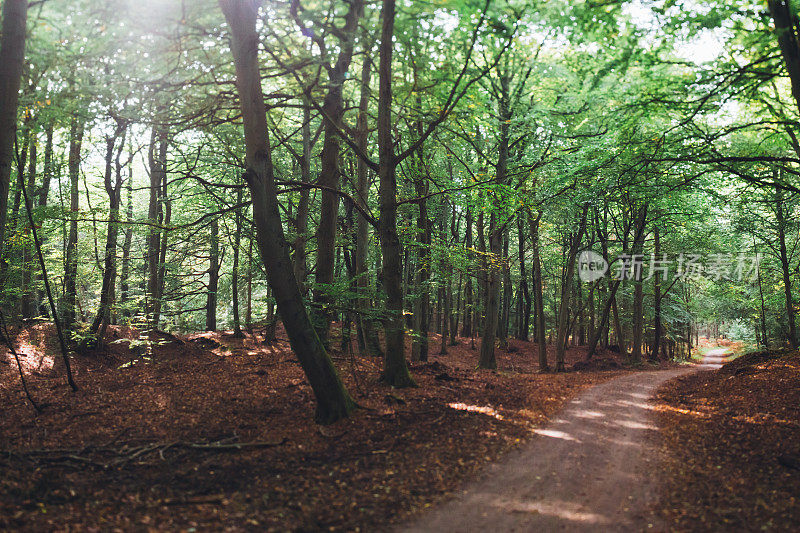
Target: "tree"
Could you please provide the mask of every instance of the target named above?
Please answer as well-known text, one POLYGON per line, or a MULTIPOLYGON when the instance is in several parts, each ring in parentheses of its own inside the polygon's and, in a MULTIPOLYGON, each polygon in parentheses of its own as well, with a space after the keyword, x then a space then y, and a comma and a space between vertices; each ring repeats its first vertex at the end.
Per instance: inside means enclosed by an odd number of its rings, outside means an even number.
POLYGON ((0 37, 0 261, 2 261, 5 238, 5 231, 10 181, 17 128, 17 106, 25 55, 27 16, 28 4, 27 0, 6 0, 3 5, 2 16, 2 33, 0 37))
POLYGON ((231 49, 236 67, 237 82, 245 134, 247 172, 245 176, 252 199, 253 217, 260 254, 267 271, 267 277, 292 346, 308 379, 317 400, 315 419, 322 424, 331 423, 349 415, 355 405, 345 389, 308 316, 292 267, 278 209, 273 167, 257 56, 259 39, 256 32, 257 2, 249 0, 220 0, 220 5, 230 28, 232 39, 231 49))

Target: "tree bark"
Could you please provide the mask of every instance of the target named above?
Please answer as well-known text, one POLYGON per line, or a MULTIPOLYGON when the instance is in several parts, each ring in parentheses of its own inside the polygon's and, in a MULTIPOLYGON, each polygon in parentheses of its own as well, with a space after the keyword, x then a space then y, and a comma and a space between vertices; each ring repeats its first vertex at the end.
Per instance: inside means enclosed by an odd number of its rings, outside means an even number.
POLYGON ((466 212, 465 244, 467 256, 469 259, 464 294, 464 312, 462 334, 463 338, 472 337, 473 333, 473 295, 474 255, 472 250, 473 244, 473 234, 472 230, 473 220, 472 210, 467 205, 466 212))
POLYGON ((79 183, 82 143, 84 131, 84 124, 75 116, 71 121, 68 166, 70 185, 70 213, 69 232, 66 250, 64 281, 65 296, 64 301, 64 324, 67 329, 72 328, 77 319, 76 313, 77 295, 77 270, 78 262, 77 255, 79 200, 79 183))
POLYGON ((536 320, 535 333, 539 357, 539 371, 544 372, 549 371, 549 365, 547 357, 546 344, 546 324, 544 310, 544 297, 539 238, 539 225, 542 215, 540 211, 535 218, 532 214, 529 215, 531 239, 532 244, 533 266, 532 270, 533 276, 533 292, 534 312, 536 320))
MULTIPOLYGON (((36 291, 33 283, 34 275, 37 269, 34 259, 35 250, 28 244, 22 245, 22 258, 23 266, 21 284, 22 295, 21 308, 21 313, 23 318, 33 318, 36 314, 38 308, 36 291)), ((32 196, 35 187, 35 183, 37 174, 38 142, 36 132, 31 130, 30 137, 30 142, 29 163, 27 175, 27 189, 32 196)), ((26 233, 32 232, 33 228, 26 229, 26 233)))
POLYGON ((500 274, 502 255, 502 232, 498 226, 497 215, 492 210, 489 223, 489 247, 490 257, 488 267, 486 288, 485 317, 481 342, 480 357, 478 367, 484 369, 496 369, 495 342, 499 318, 500 274))
POLYGON ((5 0, 2 11, 2 29, 0 35, 0 260, 4 254, 5 231, 11 170, 14 159, 14 145, 17 133, 18 98, 24 66, 27 24, 28 0, 5 0))
POLYGON ((383 271, 382 282, 387 296, 386 303, 386 350, 383 371, 381 377, 382 381, 395 387, 407 387, 416 385, 407 368, 404 351, 404 334, 402 276, 402 247, 397 230, 397 195, 396 164, 391 127, 392 89, 392 66, 393 44, 396 4, 395 0, 382 0, 382 25, 379 57, 379 96, 377 125, 379 153, 379 231, 383 260, 383 271))
POLYGON ((314 329, 305 307, 293 270, 279 212, 263 95, 257 55, 260 40, 256 30, 258 10, 256 2, 240 0, 220 0, 220 5, 230 27, 233 38, 232 50, 236 67, 237 82, 244 125, 246 150, 247 182, 251 193, 258 246, 275 299, 293 350, 296 354, 314 392, 317 402, 315 418, 320 423, 331 423, 348 416, 355 406, 314 329))
MULTIPOLYGON (((662 332, 662 314, 661 275, 660 271, 655 271, 653 280, 654 302, 654 326, 653 341, 649 357, 650 361, 657 361, 660 353, 662 332)), ((658 226, 654 226, 654 256, 657 260, 661 260, 660 230, 658 226)))
POLYGON ((122 308, 122 315, 126 317, 130 317, 131 313, 127 304, 131 298, 130 291, 130 258, 133 234, 133 183, 132 158, 128 162, 129 167, 127 184, 126 215, 126 224, 122 253, 122 262, 120 278, 120 305, 122 308))
MULTIPOLYGON (((233 246, 232 282, 231 286, 232 296, 233 326, 233 334, 234 338, 242 338, 243 334, 240 321, 239 302, 240 253, 240 248, 242 229, 242 218, 241 207, 238 207, 235 212, 235 232, 233 246)), ((242 204, 243 197, 243 189, 237 189, 237 206, 242 204)))
POLYGON ((98 339, 102 341, 105 331, 111 320, 111 310, 114 302, 117 265, 117 241, 119 230, 119 209, 121 201, 122 169, 120 162, 121 151, 124 147, 126 124, 118 120, 115 133, 106 137, 106 145, 104 186, 109 199, 109 217, 104 259, 104 268, 99 308, 90 329, 92 334, 99 334, 98 339), (116 169, 114 169, 114 156, 117 140, 122 137, 116 157, 116 169), (116 179, 112 182, 112 175, 116 175, 116 179), (103 324, 102 331, 99 327, 103 324))
POLYGON ((578 229, 571 237, 567 254, 564 276, 562 282, 561 298, 559 307, 558 322, 558 333, 556 343, 556 372, 562 372, 566 370, 564 362, 566 341, 569 328, 569 312, 570 298, 575 270, 575 261, 586 226, 588 210, 588 205, 583 208, 578 229))
POLYGON ((798 37, 798 31, 800 23, 796 14, 792 13, 792 8, 788 0, 768 0, 767 4, 769 12, 773 19, 778 43, 791 84, 792 94, 800 111, 800 41, 798 37))
MULTIPOLYGON (((369 273, 367 264, 368 250, 369 222, 360 212, 356 222, 355 266, 359 299, 360 318, 359 322, 363 345, 368 355, 383 357, 383 352, 380 345, 372 316, 372 300, 369 295, 370 289, 369 273)), ((371 73, 371 61, 363 61, 361 76, 361 91, 359 103, 359 112, 357 120, 357 133, 356 142, 361 151, 366 154, 369 134, 368 121, 371 73)), ((370 187, 369 172, 367 164, 359 157, 356 163, 357 183, 357 201, 362 208, 366 210, 368 206, 369 191, 370 187)), ((372 45, 368 45, 367 51, 371 52, 372 45)))
POLYGON ((162 189, 166 172, 166 144, 167 132, 166 127, 157 123, 153 127, 149 152, 149 163, 150 175, 148 219, 150 225, 148 230, 146 259, 147 269, 147 318, 150 328, 154 330, 158 329, 161 306, 160 282, 161 236, 161 227, 164 221, 162 189))
POLYGON ((784 287, 786 317, 788 329, 788 340, 792 349, 796 349, 798 345, 791 285, 791 277, 788 253, 786 243, 786 226, 787 222, 785 212, 785 207, 781 189, 776 189, 775 196, 775 209, 776 215, 780 262, 784 287))
MULTIPOLYGON (((293 256, 294 272, 302 293, 306 293, 307 272, 306 241, 307 236, 310 195, 310 189, 302 188, 300 194, 295 222, 295 238, 293 244, 293 256)), ((302 156, 300 161, 301 183, 311 183, 311 167, 310 163, 311 151, 310 110, 307 104, 304 108, 302 131, 302 156)))
POLYGON ((336 238, 338 223, 339 197, 338 193, 340 170, 339 162, 340 148, 339 130, 344 113, 343 98, 343 87, 353 55, 355 35, 363 8, 363 0, 351 0, 345 19, 345 24, 337 33, 340 39, 338 48, 339 52, 336 63, 328 68, 328 91, 322 105, 324 136, 320 174, 318 179, 319 185, 323 187, 321 195, 320 221, 317 232, 317 245, 314 299, 316 306, 314 319, 318 334, 323 344, 327 346, 333 303, 330 293, 334 279, 334 265, 336 238))
POLYGON ((428 329, 430 318, 430 266, 431 226, 429 218, 426 196, 428 190, 427 183, 421 174, 422 166, 422 153, 419 160, 418 171, 414 181, 415 193, 420 199, 418 203, 417 235, 418 249, 418 261, 416 271, 416 286, 417 298, 415 302, 413 322, 414 336, 412 346, 411 359, 415 361, 427 361, 429 348, 428 329))
POLYGON ((206 331, 215 331, 217 328, 217 310, 218 296, 219 274, 220 265, 219 258, 219 220, 215 217, 210 220, 210 235, 209 268, 208 270, 209 278, 207 289, 206 314, 205 327, 206 331))

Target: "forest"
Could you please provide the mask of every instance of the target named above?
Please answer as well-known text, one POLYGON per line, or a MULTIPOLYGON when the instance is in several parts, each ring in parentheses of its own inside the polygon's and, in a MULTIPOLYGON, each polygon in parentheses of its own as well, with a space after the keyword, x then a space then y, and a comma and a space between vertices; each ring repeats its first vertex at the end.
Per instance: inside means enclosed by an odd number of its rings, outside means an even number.
POLYGON ((0 530, 244 531, 429 531, 528 530, 791 531, 800 519, 800 332, 800 3, 793 0, 104 0, 0 0, 0 391, 0 530), (589 479, 600 457, 616 457, 618 473, 586 490, 599 496, 580 501, 569 458, 577 454, 596 458, 574 466, 589 479), (487 466, 506 468, 504 482, 474 481, 487 466), (636 446, 626 451, 597 419, 608 420, 636 446), (636 517, 618 506, 635 493, 636 517), (515 465, 512 452, 539 459, 515 465), (660 476, 631 473, 645 464, 660 476), (539 486, 542 497, 518 494, 539 486))

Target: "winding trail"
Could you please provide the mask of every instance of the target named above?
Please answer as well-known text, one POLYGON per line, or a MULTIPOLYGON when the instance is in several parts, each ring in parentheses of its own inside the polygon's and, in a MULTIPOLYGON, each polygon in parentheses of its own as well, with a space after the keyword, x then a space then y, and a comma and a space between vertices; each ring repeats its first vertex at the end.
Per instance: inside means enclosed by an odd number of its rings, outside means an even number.
POLYGON ((651 529, 645 512, 655 497, 656 473, 647 467, 655 459, 653 451, 648 448, 648 433, 656 431, 651 418, 649 399, 662 383, 677 376, 697 370, 719 368, 728 351, 722 348, 709 351, 702 364, 680 369, 632 373, 591 388, 569 403, 557 418, 536 432, 538 436, 484 471, 483 475, 452 500, 426 513, 397 531, 412 532, 476 532, 499 531, 520 532, 581 531, 641 531, 651 529))

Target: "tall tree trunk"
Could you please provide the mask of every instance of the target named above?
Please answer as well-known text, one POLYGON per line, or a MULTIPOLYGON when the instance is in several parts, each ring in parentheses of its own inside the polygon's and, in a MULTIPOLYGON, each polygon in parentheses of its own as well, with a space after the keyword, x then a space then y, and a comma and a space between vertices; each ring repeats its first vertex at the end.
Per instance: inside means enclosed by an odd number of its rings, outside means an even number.
POLYGON ((631 361, 635 363, 641 362, 642 356, 642 346, 644 319, 643 312, 643 285, 641 280, 634 280, 634 290, 632 310, 633 320, 631 361))
POLYGON ((27 23, 28 0, 5 0, 2 11, 2 29, 0 33, 0 263, 4 254, 5 231, 11 170, 14 159, 14 145, 17 133, 18 98, 24 65, 27 23))
POLYGON ((247 297, 245 317, 245 326, 247 331, 252 334, 253 330, 252 315, 253 278, 253 239, 251 233, 248 237, 248 250, 247 289, 247 297))
POLYGON ((513 298, 513 289, 510 270, 509 245, 509 230, 507 224, 503 232, 503 261, 502 265, 503 273, 503 289, 502 308, 498 330, 499 344, 501 349, 508 351, 508 342, 510 318, 511 302, 513 298))
POLYGON ((341 125, 344 112, 343 97, 343 87, 353 55, 355 35, 363 8, 363 0, 351 0, 344 25, 337 33, 340 39, 339 52, 336 63, 327 69, 329 78, 327 88, 327 93, 322 106, 324 137, 321 159, 321 167, 318 182, 322 187, 321 196, 320 221, 317 232, 317 245, 314 300, 317 307, 314 316, 317 332, 323 344, 327 346, 333 305, 331 298, 331 286, 334 280, 334 267, 336 236, 338 225, 339 195, 338 193, 340 170, 339 164, 340 142, 338 131, 341 125))
MULTIPOLYGON (((48 196, 54 172, 53 163, 53 148, 54 122, 50 121, 45 128, 46 139, 45 144, 43 181, 39 193, 37 203, 39 208, 43 209, 48 204, 48 196)), ((38 314, 42 316, 49 316, 48 306, 46 302, 42 300, 41 290, 36 289, 36 301, 39 302, 38 314)), ((36 281, 37 287, 41 285, 43 274, 37 270, 36 281)), ((42 246, 46 241, 46 237, 42 235, 42 246)))
MULTIPOLYGON (((310 188, 301 188, 295 223, 295 238, 293 244, 293 258, 294 272, 302 293, 306 293, 306 284, 308 271, 306 253, 306 242, 308 227, 308 221, 310 197, 310 188)), ((304 109, 302 131, 302 156, 300 162, 301 182, 305 184, 311 183, 311 151, 310 108, 305 104, 304 109)))
POLYGON ((77 319, 76 311, 77 299, 77 272, 78 262, 77 255, 79 200, 79 182, 81 158, 81 150, 84 131, 84 125, 77 116, 71 121, 68 166, 70 185, 70 214, 69 231, 66 251, 64 281, 64 289, 65 293, 63 318, 65 327, 72 328, 77 319))
POLYGON ((520 294, 518 308, 518 325, 517 338, 524 341, 528 340, 532 302, 528 283, 525 259, 525 220, 524 213, 521 212, 518 217, 518 255, 520 266, 520 294))
MULTIPOLYGON (((662 315, 661 272, 656 270, 653 280, 654 302, 654 327, 653 340, 649 357, 650 361, 658 361, 662 339, 662 315)), ((654 228, 654 256, 657 260, 661 260, 660 230, 657 224, 654 228)))
POLYGON ((588 205, 583 208, 578 228, 576 232, 572 235, 567 252, 565 269, 562 284, 561 297, 559 307, 557 327, 558 327, 558 333, 556 343, 556 372, 562 372, 566 370, 564 362, 566 341, 569 328, 569 312, 570 298, 575 270, 575 261, 586 226, 588 210, 588 205))
MULTIPOLYGON (((417 257, 418 257, 416 286, 417 298, 415 302, 413 329, 415 334, 412 344, 411 360, 427 361, 429 348, 428 332, 430 319, 430 280, 431 264, 430 250, 432 238, 432 230, 428 212, 428 202, 426 196, 428 192, 428 182, 424 172, 425 166, 423 146, 420 146, 414 179, 415 192, 418 198, 417 240, 419 244, 417 257)), ((416 94, 416 105, 418 109, 422 109, 422 98, 418 88, 416 61, 414 61, 414 87, 416 94)), ((422 122, 418 120, 416 124, 416 136, 422 136, 423 132, 422 122)))
MULTIPOLYGON (((463 272, 459 272, 458 281, 455 292, 455 309, 451 309, 449 326, 450 342, 451 347, 458 344, 456 339, 458 331, 460 314, 460 310, 462 299, 461 289, 463 276, 463 272)), ((452 204, 452 218, 451 227, 452 245, 455 246, 460 242, 460 217, 457 218, 457 209, 454 201, 452 204)), ((448 286, 449 291, 448 298, 452 303, 454 296, 452 289, 452 283, 448 286)), ((452 177, 452 166, 448 161, 448 167, 449 173, 452 177)))
POLYGON ((534 312, 536 320, 535 332, 538 349, 539 359, 538 363, 540 372, 544 372, 549 371, 549 364, 547 359, 546 342, 546 324, 544 310, 544 297, 543 282, 540 253, 539 230, 539 225, 542 214, 540 211, 535 218, 532 213, 529 214, 533 261, 533 293, 534 312))
MULTIPOLYGON (((160 314, 160 286, 161 228, 164 222, 162 188, 166 171, 166 142, 167 134, 166 127, 157 123, 153 127, 149 152, 150 182, 149 190, 150 194, 149 200, 148 217, 149 226, 147 240, 147 317, 150 328, 154 330, 158 329, 160 314)), ((158 114, 163 117, 163 112, 158 114)))
POLYGON ((109 217, 104 259, 104 268, 99 308, 90 329, 92 334, 96 334, 100 331, 98 338, 102 342, 106 328, 111 320, 111 311, 114 301, 114 292, 116 279, 117 255, 117 241, 119 229, 119 212, 122 181, 122 167, 120 163, 120 158, 125 142, 124 132, 126 131, 127 125, 120 121, 114 134, 106 137, 106 145, 104 186, 109 199, 109 217), (113 168, 115 150, 117 141, 122 136, 116 158, 116 169, 113 168), (117 177, 112 183, 112 175, 117 177), (102 323, 103 328, 99 330, 102 323))
POLYGON ((499 318, 500 274, 502 255, 502 232, 498 225, 496 212, 492 211, 489 224, 489 246, 491 255, 487 274, 488 278, 486 286, 486 309, 481 346, 480 357, 478 367, 484 369, 496 369, 495 342, 499 318))
MULTIPOLYGON (((368 355, 384 357, 372 318, 372 301, 369 296, 370 288, 369 274, 367 265, 369 222, 360 212, 356 222, 355 266, 359 296, 360 324, 362 342, 368 355)), ((371 71, 372 61, 363 61, 361 76, 361 89, 357 127, 357 135, 356 142, 361 151, 366 153, 369 133, 368 123, 371 71)), ((359 157, 356 165, 357 181, 357 201, 361 208, 366 210, 368 203, 370 185, 368 165, 359 157)), ((371 52, 372 45, 368 45, 365 50, 371 52)))
MULTIPOLYGON (((240 266, 240 251, 242 228, 242 218, 241 207, 237 207, 235 214, 235 233, 233 245, 233 256, 232 279, 231 289, 232 293, 233 327, 233 332, 234 338, 243 338, 243 333, 241 329, 239 306, 239 288, 240 266)), ((237 206, 241 205, 243 198, 243 189, 237 189, 237 206)))
POLYGON ((800 110, 800 36, 798 32, 800 28, 800 21, 789 0, 768 0, 767 4, 769 12, 773 20, 778 43, 791 84, 792 92, 796 104, 800 110))
POLYGON ((210 237, 209 268, 208 270, 209 278, 207 290, 206 315, 205 327, 206 331, 215 331, 217 328, 217 312, 219 273, 220 266, 219 261, 219 221, 215 216, 210 223, 210 237))
MULTIPOLYGON (((450 301, 451 291, 451 270, 446 257, 443 257, 440 263, 440 278, 439 285, 441 308, 441 325, 440 329, 441 337, 441 342, 439 354, 444 356, 447 352, 447 340, 449 336, 449 322, 451 307, 450 301)), ((447 203, 445 199, 445 204, 442 209, 441 226, 441 243, 445 246, 447 246, 448 227, 447 229, 448 219, 446 205, 447 203)))
MULTIPOLYGON (((490 215, 489 234, 489 245, 491 256, 491 264, 488 271, 486 302, 486 315, 481 346, 479 368, 496 368, 495 349, 495 337, 497 332, 499 319, 500 281, 501 269, 505 267, 507 258, 502 255, 504 238, 507 226, 499 221, 496 213, 493 209, 490 215)), ((505 72, 500 75, 500 92, 497 98, 497 104, 499 124, 498 157, 496 168, 496 182, 500 185, 505 185, 507 180, 509 148, 510 122, 511 114, 509 98, 509 76, 505 72)))
MULTIPOLYGON (((38 307, 37 294, 33 283, 34 275, 37 269, 34 259, 35 251, 29 243, 22 246, 22 259, 23 263, 22 278, 22 293, 21 310, 23 318, 32 318, 36 315, 38 307)), ((29 165, 27 175, 27 189, 32 195, 35 188, 35 183, 37 174, 38 142, 35 131, 31 131, 30 138, 29 165)), ((31 227, 26 230, 26 234, 32 232, 33 228, 31 227)))
POLYGON ((472 252, 473 242, 473 235, 472 230, 473 220, 472 211, 468 205, 466 211, 466 216, 465 243, 467 256, 470 260, 468 264, 464 294, 464 312, 462 334, 463 338, 472 337, 473 333, 473 294, 474 256, 472 252))
POLYGON ((785 207, 781 189, 776 189, 775 196, 775 207, 779 249, 779 257, 780 261, 784 287, 786 317, 788 329, 788 341, 793 350, 798 347, 798 340, 796 330, 795 315, 793 303, 791 284, 791 277, 788 253, 786 243, 786 222, 785 207))
POLYGON ((244 125, 247 169, 246 177, 253 203, 253 216, 259 248, 267 276, 292 347, 308 379, 317 400, 315 418, 320 423, 331 423, 347 416, 355 406, 314 329, 303 303, 303 299, 294 274, 279 212, 263 95, 257 54, 260 40, 256 30, 258 11, 256 3, 237 0, 219 0, 233 36, 233 52, 244 125))
POLYGON ((418 249, 418 261, 416 271, 416 286, 417 298, 415 302, 413 322, 414 335, 411 358, 416 361, 427 361, 429 348, 428 329, 430 318, 430 264, 431 228, 425 196, 427 192, 427 184, 424 178, 418 173, 415 180, 415 192, 420 199, 418 203, 417 235, 418 249))
POLYGON ((130 284, 130 261, 133 232, 133 185, 132 156, 128 163, 128 178, 126 186, 127 191, 126 208, 126 223, 122 254, 122 263, 120 279, 120 306, 123 308, 122 313, 126 318, 131 316, 130 308, 126 305, 129 301, 131 297, 130 293, 131 289, 130 284))
MULTIPOLYGON (((769 342, 767 333, 766 320, 765 303, 763 291, 760 264, 757 267, 757 277, 760 300, 760 323, 761 325, 763 346, 766 350, 769 346, 769 342)), ((754 244, 754 251, 758 250, 756 249, 755 235, 753 238, 754 244)))
POLYGON ((391 114, 392 100, 392 68, 393 42, 396 7, 396 0, 382 0, 382 26, 379 57, 379 96, 377 125, 379 153, 379 231, 383 260, 383 271, 382 282, 387 295, 386 306, 386 350, 383 370, 381 378, 385 383, 397 387, 416 386, 409 372, 405 361, 402 278, 402 247, 397 230, 397 196, 396 163, 393 146, 391 114))

